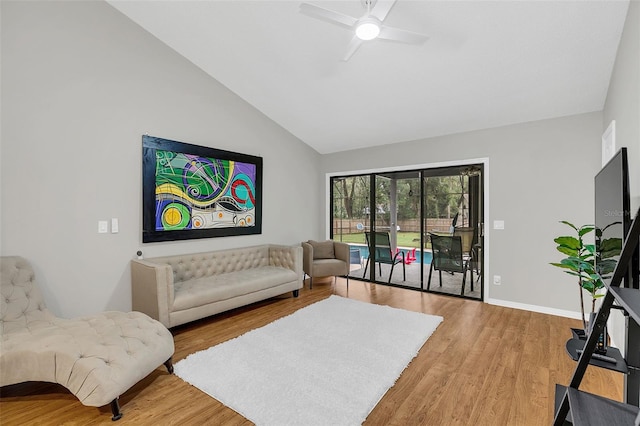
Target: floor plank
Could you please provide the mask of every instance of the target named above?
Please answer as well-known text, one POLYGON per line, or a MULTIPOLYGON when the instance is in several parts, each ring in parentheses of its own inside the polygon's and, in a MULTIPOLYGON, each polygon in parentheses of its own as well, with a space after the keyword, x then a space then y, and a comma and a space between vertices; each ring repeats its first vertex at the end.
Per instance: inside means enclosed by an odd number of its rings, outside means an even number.
MULTIPOLYGON (((367 283, 351 279, 347 292, 345 279, 336 282, 315 280, 312 291, 306 285, 297 298, 285 295, 172 329, 176 347, 174 361, 262 326, 334 294, 363 301, 442 316, 444 320, 400 377, 367 418, 365 425, 547 425, 552 424, 555 384, 568 384, 575 364, 565 353, 564 343, 570 334, 569 327, 579 327, 579 321, 485 304, 480 302, 367 283)), ((119 398, 124 417, 116 425, 165 425, 182 424, 251 425, 246 419, 175 376, 170 376, 162 366, 119 398)), ((86 407, 60 385, 36 383, 2 387, 0 395, 0 424, 5 425, 89 425, 112 424, 109 407, 86 407)), ((581 389, 617 400, 622 400, 623 378, 621 374, 590 366, 581 389)))

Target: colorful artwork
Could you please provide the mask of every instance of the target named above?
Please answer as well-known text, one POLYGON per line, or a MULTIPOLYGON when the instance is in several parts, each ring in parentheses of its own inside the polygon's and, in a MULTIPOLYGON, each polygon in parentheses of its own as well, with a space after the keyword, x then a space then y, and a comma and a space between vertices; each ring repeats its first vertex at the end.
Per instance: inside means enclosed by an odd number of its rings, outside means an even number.
POLYGON ((250 226, 254 226, 256 165, 227 160, 216 159, 168 151, 156 150, 156 230, 174 230, 181 229, 250 226))
POLYGON ((143 196, 144 220, 143 242, 150 241, 248 234, 261 232, 260 226, 259 203, 261 171, 261 158, 145 136, 143 140, 144 162, 143 196), (150 195, 154 197, 154 210, 150 219, 145 203, 150 195), (153 231, 149 226, 149 220, 153 220, 153 231), (148 181, 152 178, 152 186, 148 181), (150 185, 153 192, 149 193, 150 185))

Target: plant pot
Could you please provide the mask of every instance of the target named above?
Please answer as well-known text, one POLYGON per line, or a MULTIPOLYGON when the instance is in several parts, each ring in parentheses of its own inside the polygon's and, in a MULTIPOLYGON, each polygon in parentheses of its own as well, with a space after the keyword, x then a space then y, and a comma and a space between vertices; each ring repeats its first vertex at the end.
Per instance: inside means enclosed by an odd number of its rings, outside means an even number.
POLYGON ((584 329, 580 328, 581 329, 575 328, 571 328, 571 330, 573 338, 579 339, 582 340, 586 340, 587 334, 584 329))

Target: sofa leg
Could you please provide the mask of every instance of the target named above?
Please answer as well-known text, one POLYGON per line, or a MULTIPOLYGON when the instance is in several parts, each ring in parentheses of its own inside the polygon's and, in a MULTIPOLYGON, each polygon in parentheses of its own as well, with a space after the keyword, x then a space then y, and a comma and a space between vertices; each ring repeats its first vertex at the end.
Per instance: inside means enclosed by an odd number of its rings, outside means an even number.
POLYGON ((172 362, 172 358, 169 358, 168 360, 164 362, 165 367, 166 367, 169 374, 173 374, 174 370, 174 368, 172 362))
POLYGON ((297 289, 293 291, 293 297, 296 298, 299 296, 299 290, 297 289))
POLYGON ((110 404, 113 416, 112 417, 112 421, 116 421, 121 419, 122 418, 122 414, 120 410, 120 407, 118 402, 118 398, 115 398, 110 404))
POLYGON ((308 288, 312 289, 312 284, 313 278, 314 277, 310 276, 310 280, 309 284, 310 282, 310 287, 308 288))

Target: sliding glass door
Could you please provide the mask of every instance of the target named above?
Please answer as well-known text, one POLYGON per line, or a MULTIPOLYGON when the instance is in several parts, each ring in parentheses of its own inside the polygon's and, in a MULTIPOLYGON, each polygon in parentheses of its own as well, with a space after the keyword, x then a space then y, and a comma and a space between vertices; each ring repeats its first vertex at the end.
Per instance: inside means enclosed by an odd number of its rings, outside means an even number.
POLYGON ((410 267, 420 254, 421 243, 420 222, 421 213, 420 190, 420 171, 410 171, 406 172, 392 172, 375 175, 375 193, 376 215, 373 227, 376 236, 375 247, 371 238, 369 250, 374 246, 373 254, 377 257, 370 261, 376 264, 377 270, 373 272, 376 277, 369 277, 373 281, 384 282, 395 285, 419 288, 421 281, 419 268, 410 267))
POLYGON ((481 166, 462 167, 425 170, 423 174, 424 206, 423 226, 427 241, 429 261, 422 264, 424 280, 423 288, 435 292, 462 296, 477 299, 482 299, 482 278, 480 262, 482 239, 482 210, 480 186, 481 166))
POLYGON ((375 282, 427 291, 450 294, 477 299, 482 299, 482 181, 482 165, 377 173, 363 175, 332 177, 331 182, 331 200, 332 222, 331 237, 335 240, 349 243, 351 256, 350 277, 375 282), (461 248, 460 258, 452 261, 461 263, 461 272, 439 270, 433 260, 432 235, 448 237, 443 240, 460 241, 461 248), (463 292, 462 285, 463 275, 465 287, 463 292))
POLYGON ((335 177, 331 179, 331 198, 332 224, 331 235, 334 240, 348 243, 350 247, 350 277, 364 279, 364 260, 369 256, 365 236, 365 231, 369 231, 371 220, 371 175, 366 175, 354 176, 335 177))

